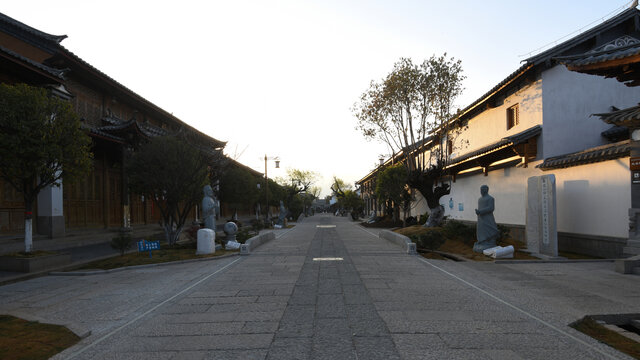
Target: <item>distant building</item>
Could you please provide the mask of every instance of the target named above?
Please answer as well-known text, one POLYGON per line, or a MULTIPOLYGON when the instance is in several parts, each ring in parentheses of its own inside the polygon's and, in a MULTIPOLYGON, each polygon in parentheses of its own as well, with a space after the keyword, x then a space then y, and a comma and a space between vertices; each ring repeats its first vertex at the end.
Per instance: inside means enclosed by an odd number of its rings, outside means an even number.
MULTIPOLYGON (((635 44, 640 43, 640 12, 633 7, 581 34, 524 61, 523 65, 467 107, 454 120, 468 127, 455 139, 450 139, 453 146, 446 169, 452 192, 439 200, 450 218, 475 222, 477 202, 481 185, 487 184, 496 202, 495 218, 498 222, 511 228, 512 234, 523 239, 526 219, 526 200, 527 178, 554 173, 557 183, 557 229, 560 249, 606 257, 617 257, 625 253, 629 224, 628 212, 631 207, 630 141, 628 129, 609 125, 593 114, 601 114, 636 105, 640 99, 640 89, 628 87, 614 79, 592 76, 568 70, 564 64, 573 55, 599 54, 606 49, 633 48, 636 56, 640 52, 635 44)), ((373 196, 377 171, 387 165, 390 161, 358 180, 369 213, 383 211, 373 196)), ((421 194, 417 194, 411 210, 413 215, 423 214, 428 210, 421 194)), ((438 145, 432 139, 431 146, 438 145)))

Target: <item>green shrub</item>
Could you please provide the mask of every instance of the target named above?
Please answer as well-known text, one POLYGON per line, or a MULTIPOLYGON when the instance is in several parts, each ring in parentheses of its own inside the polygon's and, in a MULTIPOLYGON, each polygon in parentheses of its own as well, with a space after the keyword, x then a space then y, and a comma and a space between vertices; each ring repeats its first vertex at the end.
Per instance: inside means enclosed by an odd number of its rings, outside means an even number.
POLYGON ((443 226, 443 230, 445 237, 461 241, 466 244, 473 244, 476 240, 476 230, 475 226, 467 225, 464 223, 456 220, 450 219, 445 222, 443 226))
POLYGON ((259 219, 253 219, 251 222, 252 226, 252 230, 256 233, 265 228, 265 224, 263 219, 261 218, 259 219))
POLYGON ((510 237, 510 228, 506 226, 499 224, 497 224, 498 229, 500 234, 498 240, 498 241, 502 241, 510 237))
POLYGON ((110 244, 113 249, 120 251, 122 257, 123 256, 124 256, 125 251, 130 249, 132 246, 133 242, 131 236, 127 235, 120 235, 120 236, 112 238, 111 242, 110 244))
POLYGON ((243 244, 249 239, 257 234, 247 228, 241 228, 236 235, 236 241, 242 244, 243 244))
POLYGON ((426 222, 429 216, 429 212, 428 211, 424 214, 419 216, 418 223, 420 225, 424 225, 426 222))
POLYGON ((412 236, 412 240, 416 243, 417 247, 430 250, 435 250, 439 248, 446 240, 446 239, 443 233, 442 228, 428 228, 428 231, 422 234, 412 236))

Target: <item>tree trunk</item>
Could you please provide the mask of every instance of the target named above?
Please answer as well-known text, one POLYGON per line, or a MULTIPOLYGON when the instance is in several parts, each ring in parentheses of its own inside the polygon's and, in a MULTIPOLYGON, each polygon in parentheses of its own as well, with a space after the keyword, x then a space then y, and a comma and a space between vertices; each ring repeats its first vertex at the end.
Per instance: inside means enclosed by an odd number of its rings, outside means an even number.
POLYGON ((33 231, 32 220, 33 216, 32 214, 33 202, 29 199, 25 199, 25 214, 24 212, 25 219, 25 253, 29 253, 33 251, 33 244, 32 235, 33 231))
POLYGON ((425 226, 439 226, 444 215, 444 208, 440 205, 439 201, 441 197, 450 194, 450 188, 449 184, 443 183, 436 185, 437 180, 441 174, 441 171, 435 168, 431 168, 427 173, 415 172, 410 177, 408 183, 409 186, 419 191, 425 199, 430 210, 429 220, 425 224, 425 226), (432 214, 437 216, 432 217, 432 214))
POLYGON ((392 221, 395 227, 395 223, 398 221, 399 209, 399 208, 395 202, 392 208, 392 212, 393 216, 392 217, 392 221))

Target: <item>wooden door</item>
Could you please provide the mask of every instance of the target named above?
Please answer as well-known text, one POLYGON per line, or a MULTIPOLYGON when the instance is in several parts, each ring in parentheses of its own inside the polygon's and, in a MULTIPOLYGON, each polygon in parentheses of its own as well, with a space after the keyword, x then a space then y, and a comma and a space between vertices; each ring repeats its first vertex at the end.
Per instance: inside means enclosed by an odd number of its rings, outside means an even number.
POLYGON ((24 202, 22 194, 18 192, 9 184, 0 179, 0 234, 15 234, 24 232, 24 202))

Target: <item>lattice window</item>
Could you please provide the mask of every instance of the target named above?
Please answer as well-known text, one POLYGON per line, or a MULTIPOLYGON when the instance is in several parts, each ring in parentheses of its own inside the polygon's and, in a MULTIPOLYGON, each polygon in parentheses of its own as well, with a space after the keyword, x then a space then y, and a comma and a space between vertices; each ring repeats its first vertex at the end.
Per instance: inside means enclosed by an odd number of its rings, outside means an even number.
POLYGON ((506 110, 507 126, 507 130, 508 130, 519 124, 519 108, 518 104, 517 104, 510 107, 506 110))

